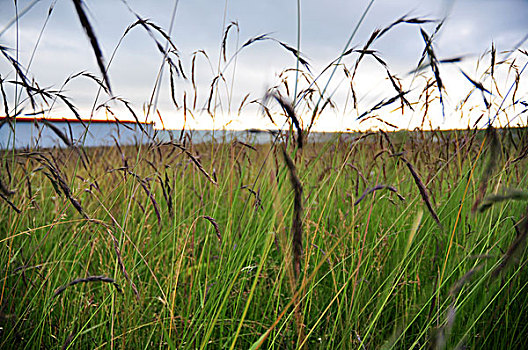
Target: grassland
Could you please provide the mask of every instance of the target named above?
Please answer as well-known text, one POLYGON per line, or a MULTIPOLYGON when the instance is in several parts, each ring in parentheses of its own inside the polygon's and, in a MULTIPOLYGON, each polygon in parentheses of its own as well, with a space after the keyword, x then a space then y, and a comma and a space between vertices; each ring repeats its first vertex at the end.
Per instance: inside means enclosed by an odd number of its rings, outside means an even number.
MULTIPOLYGON (((19 114, 51 116, 57 103, 85 122, 99 110, 116 116, 119 106, 136 119, 156 114, 158 97, 172 102, 179 113, 213 118, 224 107, 231 111, 257 105, 279 130, 273 143, 257 144, 250 139, 226 139, 222 142, 193 143, 192 137, 156 139, 134 146, 84 148, 52 125, 64 148, 1 150, 0 158, 0 348, 101 349, 169 348, 174 349, 319 349, 528 348, 526 240, 528 234, 527 183, 528 136, 522 75, 528 63, 522 41, 509 51, 497 52, 495 46, 475 61, 477 67, 468 75, 458 66, 467 56, 439 58, 433 43, 444 21, 404 16, 373 32, 363 46, 350 46, 373 1, 366 7, 340 55, 317 73, 300 51, 300 0, 298 4, 298 42, 296 48, 267 34, 250 37, 229 54, 227 42, 239 23, 226 23, 216 69, 204 99, 196 87, 195 58, 206 51, 195 51, 186 66, 168 32, 128 8, 137 19, 126 30, 106 62, 82 0, 72 1, 100 71, 72 73, 58 88, 42 88, 18 59, 17 51, 0 44, 0 51, 12 69, 15 80, 0 77, 4 114, 0 127, 13 127, 19 114), (426 128, 433 114, 461 118, 478 115, 496 128, 443 131, 413 131, 336 134, 332 140, 317 143, 309 134, 322 117, 323 109, 352 109, 359 120, 377 119, 383 127, 396 128, 380 114, 388 109, 404 112, 413 109, 426 128), (164 60, 143 117, 132 104, 111 90, 109 69, 123 39, 137 26, 153 39, 164 60), (296 64, 278 75, 282 80, 261 98, 232 101, 237 57, 246 48, 267 39, 296 57, 296 64), (375 49, 377 40, 401 25, 419 29, 425 50, 411 73, 400 79, 375 49), (371 59, 386 77, 387 89, 380 101, 364 107, 359 81, 354 81, 361 61, 371 59), (470 93, 448 113, 443 65, 455 65, 460 78, 472 85, 470 93), (78 107, 66 94, 67 83, 84 76, 96 84, 93 108, 78 107), (163 66, 169 71, 166 83, 170 96, 159 96, 163 66), (335 100, 345 95, 341 105, 335 100)), ((53 11, 52 1, 42 32, 53 11)))
POLYGON ((264 348, 410 348, 467 346, 471 348, 521 348, 526 346, 526 256, 523 243, 527 235, 525 193, 511 190, 526 187, 528 136, 523 128, 494 131, 370 133, 320 144, 307 143, 300 151, 291 145, 284 156, 282 145, 249 145, 243 142, 196 144, 167 143, 133 147, 86 149, 83 157, 74 148, 3 153, 3 189, 12 193, 1 203, 2 321, 1 347, 26 348, 248 348, 260 345, 264 348), (301 225, 301 242, 294 241, 296 225, 301 225), (294 244, 302 244, 300 256, 295 255, 294 244), (505 198, 491 197, 485 193, 506 194, 505 198), (476 202, 480 209, 472 212, 476 202))

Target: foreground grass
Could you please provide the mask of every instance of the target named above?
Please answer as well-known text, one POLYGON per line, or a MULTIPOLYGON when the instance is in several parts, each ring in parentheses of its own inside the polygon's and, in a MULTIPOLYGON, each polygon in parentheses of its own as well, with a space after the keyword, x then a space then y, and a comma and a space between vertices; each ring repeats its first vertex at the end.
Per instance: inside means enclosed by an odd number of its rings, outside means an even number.
POLYGON ((308 144, 303 150, 288 149, 302 188, 302 254, 299 262, 292 252, 292 220, 295 204, 290 174, 280 146, 248 144, 234 141, 221 144, 186 145, 170 144, 123 148, 89 148, 81 159, 76 149, 29 152, 7 152, 2 155, 4 195, 20 212, 3 200, 0 205, 1 281, 0 345, 4 348, 243 348, 412 348, 468 346, 472 348, 518 348, 526 346, 527 280, 524 249, 526 205, 521 194, 493 204, 488 210, 471 212, 473 205, 482 202, 484 193, 507 194, 526 187, 526 160, 522 158, 528 141, 524 128, 500 131, 497 145, 490 141, 490 133, 469 131, 436 133, 365 134, 355 138, 343 136, 324 144, 308 144), (426 195, 440 222, 436 223, 416 184, 421 180, 427 189, 426 195), (294 264, 300 262, 300 274, 296 276, 294 264), (419 179, 412 176, 409 167, 414 169, 419 179))

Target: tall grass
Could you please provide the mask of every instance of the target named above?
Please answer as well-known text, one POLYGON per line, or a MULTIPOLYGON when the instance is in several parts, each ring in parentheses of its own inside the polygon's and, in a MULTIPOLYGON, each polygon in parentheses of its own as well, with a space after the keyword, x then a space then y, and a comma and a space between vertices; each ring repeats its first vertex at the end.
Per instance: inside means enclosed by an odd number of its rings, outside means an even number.
MULTIPOLYGON (((272 40, 298 59, 293 95, 286 79, 264 97, 250 102, 259 105, 271 120, 283 116, 271 143, 255 144, 253 138, 196 144, 186 131, 166 142, 145 135, 145 144, 91 148, 74 145, 64 133, 51 127, 68 148, 2 150, 0 161, 0 262, 0 347, 5 348, 253 348, 518 348, 526 347, 527 284, 525 243, 528 231, 526 162, 528 135, 524 127, 480 130, 374 132, 335 134, 330 141, 318 142, 309 132, 325 108, 332 108, 333 93, 327 92, 340 68, 350 84, 350 99, 360 119, 379 117, 372 112, 390 107, 422 109, 425 124, 430 104, 444 102, 442 64, 460 62, 461 57, 444 61, 434 54, 434 34, 420 28, 425 47, 414 75, 428 82, 415 101, 372 46, 397 25, 419 26, 432 20, 405 16, 374 32, 361 49, 349 47, 361 20, 342 53, 317 75, 310 73, 309 61, 300 54, 300 36, 296 48, 267 35, 252 36, 227 59, 226 43, 232 23, 225 26, 218 68, 203 106, 212 116, 222 101, 221 84, 231 88, 223 74, 244 48, 264 40, 272 40), (355 76, 361 61, 368 56, 378 62, 395 94, 372 105, 364 114, 358 110, 355 76), (351 64, 341 62, 356 54, 351 64)), ((0 80, 6 116, 1 127, 16 126, 16 110, 40 100, 61 101, 81 118, 76 107, 62 90, 42 89, 30 79, 6 47, 0 48, 20 80, 0 80), (4 91, 4 86, 23 86, 28 98, 10 102, 4 91)), ((168 35, 161 27, 138 16, 122 37, 137 25, 152 35, 170 70, 170 100, 186 114, 200 109, 194 74, 196 53, 191 61, 191 89, 180 104, 174 95, 175 74, 187 78, 168 35)), ((140 119, 127 100, 112 96, 108 75, 111 56, 106 66, 81 0, 73 3, 94 51, 102 78, 86 73, 111 100, 123 104, 136 120, 140 119)), ((497 61, 494 47, 482 80, 463 74, 482 94, 486 89, 482 82, 489 78, 498 89, 496 69, 518 70, 518 85, 522 74, 514 60, 497 61)), ((518 117, 522 98, 514 99, 510 108, 501 108, 511 93, 497 91, 483 100, 491 120, 494 111, 518 117)))
MULTIPOLYGON (((377 136, 329 142, 321 150, 318 144, 308 143, 297 166, 299 180, 303 185, 303 251, 299 262, 290 231, 296 199, 290 184, 288 165, 277 151, 266 161, 269 145, 249 149, 233 143, 216 145, 215 170, 218 181, 216 186, 182 153, 174 154, 172 144, 151 145, 151 152, 141 152, 135 147, 121 147, 135 173, 121 170, 122 156, 115 148, 86 149, 91 168, 74 170, 79 155, 64 148, 38 153, 38 157, 61 160, 65 181, 89 218, 83 218, 68 199, 57 194, 52 177, 46 177, 37 156, 21 152, 16 155, 16 167, 10 170, 15 190, 11 200, 22 212, 18 214, 8 205, 2 204, 3 225, 3 346, 43 344, 50 347, 72 346, 93 347, 111 344, 121 347, 161 344, 182 348, 235 346, 250 347, 261 337, 268 348, 301 346, 350 347, 393 345, 399 347, 423 346, 441 341, 454 345, 460 342, 472 347, 522 345, 523 337, 506 338, 501 335, 522 333, 523 293, 526 281, 524 253, 524 202, 501 201, 482 213, 472 214, 471 209, 480 187, 469 176, 485 166, 478 153, 485 134, 474 132, 471 143, 466 131, 446 133, 447 140, 468 138, 450 155, 440 151, 443 146, 426 153, 410 149, 418 134, 408 132, 391 135, 395 147, 406 149, 408 157, 415 159, 416 173, 432 174, 434 204, 444 230, 423 213, 421 195, 404 163, 392 156, 379 163, 366 156, 380 150, 377 136), (398 192, 371 191, 356 205, 355 187, 360 178, 345 165, 351 162, 368 175, 367 184, 390 183, 398 192), (259 162, 266 162, 258 184, 258 197, 242 188, 257 176, 259 162), (117 283, 124 293, 104 284, 77 284, 73 282, 100 279, 117 283), (460 163, 438 161, 448 155, 455 159, 458 153, 467 154, 460 163), (171 191, 172 216, 169 211, 164 192, 171 191), (460 215, 450 252, 450 232, 460 215), (32 195, 23 178, 30 173, 32 195), (162 221, 158 221, 153 197, 158 204, 162 221), (396 194, 405 194, 404 202, 396 194), (291 282, 298 275, 299 284, 291 282)), ((524 162, 504 164, 493 177, 490 187, 526 186, 524 162)), ((206 168, 212 164, 210 145, 194 145, 206 168)), ((507 159, 514 159, 519 152, 505 136, 500 138, 507 159)), ((522 144, 527 142, 523 129, 509 130, 522 144)), ((424 141, 429 143, 433 133, 425 133, 424 141)))

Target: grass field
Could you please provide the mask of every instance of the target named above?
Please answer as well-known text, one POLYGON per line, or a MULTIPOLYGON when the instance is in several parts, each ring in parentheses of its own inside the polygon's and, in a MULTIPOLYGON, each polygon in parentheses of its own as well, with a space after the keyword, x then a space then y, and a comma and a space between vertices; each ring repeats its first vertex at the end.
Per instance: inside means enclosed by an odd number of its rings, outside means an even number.
POLYGON ((140 147, 87 149, 82 161, 75 149, 3 153, 3 162, 10 171, 2 176, 16 192, 9 197, 20 213, 3 201, 0 208, 2 219, 2 347, 89 348, 119 347, 222 348, 297 348, 373 348, 384 347, 409 348, 467 346, 471 348, 521 348, 526 346, 526 278, 524 242, 527 235, 525 193, 512 190, 526 187, 526 152, 528 135, 524 129, 482 131, 371 133, 323 144, 308 144, 296 152, 269 145, 252 146, 239 142, 182 146, 169 143, 140 147), (483 197, 484 193, 506 194, 505 198, 483 197))
MULTIPOLYGON (((183 64, 169 34, 156 24, 139 16, 126 30, 106 62, 82 0, 72 0, 77 15, 100 72, 72 74, 58 89, 40 87, 18 59, 18 50, 0 46, 15 79, 0 78, 4 113, 0 127, 12 127, 18 115, 51 116, 57 103, 86 123, 86 106, 79 107, 68 97, 66 85, 77 78, 88 78, 97 85, 92 110, 114 115, 120 107, 137 121, 158 113, 157 99, 167 98, 183 116, 214 117, 222 108, 240 111, 250 105, 275 124, 274 142, 260 144, 244 138, 194 144, 186 129, 180 137, 154 138, 135 146, 83 147, 55 128, 63 147, 47 149, 3 149, 0 154, 0 348, 47 349, 206 349, 323 349, 528 348, 528 287, 526 240, 528 233, 528 138, 523 74, 528 56, 521 43, 509 51, 497 52, 494 46, 475 61, 477 67, 468 75, 458 67, 467 57, 437 58, 433 43, 444 22, 406 16, 374 31, 362 46, 350 46, 373 1, 369 2, 342 52, 318 73, 300 52, 300 16, 297 48, 264 34, 248 38, 228 56, 227 42, 239 23, 225 25, 215 77, 200 96, 195 80, 195 58, 206 52, 193 52, 190 65, 183 64), (358 120, 374 119, 389 130, 396 129, 381 112, 414 112, 425 128, 432 119, 444 115, 447 98, 443 65, 455 65, 460 80, 472 87, 466 98, 453 106, 451 117, 481 116, 468 130, 335 133, 332 139, 317 143, 311 135, 325 110, 353 110, 358 120), (153 38, 169 73, 165 77, 169 95, 159 97, 161 83, 157 79, 143 116, 130 102, 111 91, 109 68, 122 40, 137 26, 153 38), (282 80, 261 98, 245 96, 239 101, 232 101, 237 57, 246 47, 269 40, 296 57, 296 64, 278 75, 282 80), (414 71, 399 79, 375 48, 377 40, 401 25, 419 29, 424 48, 414 71), (359 93, 361 86, 354 79, 362 60, 373 60, 386 78, 385 97, 366 108, 359 93), (496 127, 476 128, 483 118, 496 127), (428 33, 422 26, 432 23, 437 27, 428 33), (342 106, 332 100, 345 95, 342 106)), ((56 2, 52 2, 42 33, 56 2)), ((11 25, 18 27, 19 13, 11 25)))

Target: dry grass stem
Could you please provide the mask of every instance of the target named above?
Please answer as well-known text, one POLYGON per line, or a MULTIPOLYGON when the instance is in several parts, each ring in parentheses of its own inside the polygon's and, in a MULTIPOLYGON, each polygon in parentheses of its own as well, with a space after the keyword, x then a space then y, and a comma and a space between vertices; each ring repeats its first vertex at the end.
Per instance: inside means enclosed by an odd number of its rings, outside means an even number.
POLYGON ((401 196, 395 187, 387 185, 377 185, 371 188, 367 188, 360 197, 361 198, 358 198, 354 204, 354 206, 356 206, 369 194, 379 190, 386 189, 396 194, 401 201, 403 201, 406 199, 402 196, 401 196))
POLYGON ((405 157, 400 157, 404 162, 408 168, 419 190, 421 196, 428 210, 433 218, 440 228, 442 228, 439 218, 434 209, 430 200, 429 195, 425 186, 417 173, 412 165, 405 157))
POLYGON ((292 160, 284 147, 282 147, 282 153, 290 174, 290 180, 294 193, 294 210, 292 222, 292 238, 293 262, 295 278, 299 277, 301 269, 301 265, 303 245, 303 237, 302 213, 303 209, 302 204, 302 186, 297 174, 295 166, 292 160))
POLYGON ((111 93, 111 89, 108 75, 107 74, 103 56, 101 49, 100 49, 98 41, 86 14, 83 8, 83 0, 72 0, 76 11, 82 26, 84 30, 90 41, 98 66, 103 77, 109 92, 111 93))
POLYGON ((209 216, 203 216, 201 217, 207 220, 207 221, 211 223, 215 231, 217 237, 221 244, 222 242, 222 238, 218 223, 217 223, 215 219, 209 216))
POLYGON ((122 292, 121 288, 117 282, 113 279, 102 275, 100 276, 91 276, 84 278, 79 278, 72 281, 67 284, 56 289, 54 293, 53 297, 56 297, 65 291, 68 287, 73 286, 80 283, 88 283, 97 282, 110 283, 115 287, 118 292, 122 294, 122 292))

